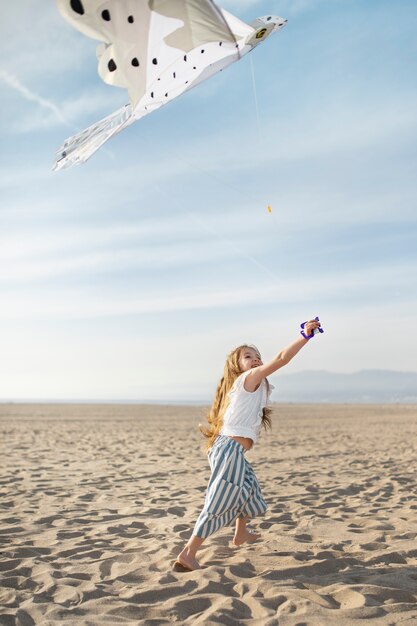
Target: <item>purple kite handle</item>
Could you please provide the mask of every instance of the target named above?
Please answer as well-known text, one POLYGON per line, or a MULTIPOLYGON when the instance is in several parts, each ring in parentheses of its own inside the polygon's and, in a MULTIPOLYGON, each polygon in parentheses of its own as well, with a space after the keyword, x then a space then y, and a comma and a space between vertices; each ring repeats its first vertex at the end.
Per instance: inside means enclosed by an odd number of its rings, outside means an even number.
MULTIPOLYGON (((303 322, 300 326, 302 330, 301 329, 300 334, 307 340, 309 340, 314 337, 315 334, 319 333, 323 333, 324 331, 320 325, 317 329, 313 330, 313 331, 311 335, 307 335, 304 331, 304 327, 307 322, 303 322)), ((319 321, 318 315, 315 319, 315 321, 319 321)))

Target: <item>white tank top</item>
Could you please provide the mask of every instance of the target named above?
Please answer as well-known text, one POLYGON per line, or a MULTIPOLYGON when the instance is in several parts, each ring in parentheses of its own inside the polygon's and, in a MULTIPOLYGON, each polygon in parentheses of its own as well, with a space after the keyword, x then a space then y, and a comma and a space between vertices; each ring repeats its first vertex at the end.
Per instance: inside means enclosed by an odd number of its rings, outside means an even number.
POLYGON ((226 409, 223 419, 223 426, 219 434, 229 436, 238 436, 252 439, 255 444, 258 440, 261 428, 263 409, 268 403, 269 397, 274 387, 267 383, 266 379, 263 379, 257 390, 253 392, 245 390, 244 385, 245 379, 250 369, 239 376, 235 381, 229 393, 229 403, 226 409))

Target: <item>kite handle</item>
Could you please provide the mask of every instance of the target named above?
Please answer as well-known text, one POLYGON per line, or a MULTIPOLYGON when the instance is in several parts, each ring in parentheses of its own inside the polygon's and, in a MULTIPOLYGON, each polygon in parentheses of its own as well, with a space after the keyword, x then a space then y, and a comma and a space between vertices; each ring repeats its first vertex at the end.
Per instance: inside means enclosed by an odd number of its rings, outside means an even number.
MULTIPOLYGON (((305 323, 306 325, 307 321, 300 324, 301 329, 300 333, 306 340, 310 340, 311 339, 318 333, 324 333, 324 331, 320 326, 317 328, 313 330, 311 335, 307 335, 304 331, 305 323)), ((315 319, 315 321, 319 322, 319 318, 318 315, 315 319)))

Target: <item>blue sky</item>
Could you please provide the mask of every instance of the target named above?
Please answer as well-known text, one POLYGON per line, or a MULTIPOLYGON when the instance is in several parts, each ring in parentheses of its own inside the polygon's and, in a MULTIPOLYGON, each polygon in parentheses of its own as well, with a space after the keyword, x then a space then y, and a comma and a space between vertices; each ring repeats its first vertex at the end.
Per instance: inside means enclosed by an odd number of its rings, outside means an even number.
MULTIPOLYGON (((416 336, 417 278, 416 274, 417 4, 410 1, 360 0, 229 0, 221 5, 248 23, 258 16, 273 13, 288 18, 288 25, 240 62, 119 134, 84 165, 54 174, 51 170, 55 151, 64 139, 127 102, 125 91, 103 84, 96 72, 95 43, 74 30, 61 17, 54 2, 21 1, 1 7, 2 65, 0 72, 1 103, 0 314, 2 332, 0 398, 208 400, 215 388, 227 352, 242 342, 256 343, 266 360, 297 337, 300 321, 319 314, 327 333, 311 342, 281 374, 311 369, 344 372, 373 368, 416 371, 416 336), (254 74, 259 115, 256 108, 252 69, 254 74)), ((279 401, 279 373, 272 378, 279 401)))

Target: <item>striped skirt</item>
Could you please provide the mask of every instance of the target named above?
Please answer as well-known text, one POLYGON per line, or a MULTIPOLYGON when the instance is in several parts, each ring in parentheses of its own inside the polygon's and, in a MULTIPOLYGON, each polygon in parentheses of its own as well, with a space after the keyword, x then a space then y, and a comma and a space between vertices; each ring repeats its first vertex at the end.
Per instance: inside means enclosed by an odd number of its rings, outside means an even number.
POLYGON ((252 467, 245 457, 245 449, 239 443, 227 436, 219 435, 210 449, 208 457, 211 470, 211 475, 208 485, 203 509, 196 523, 193 534, 205 539, 216 531, 223 527, 231 524, 239 517, 252 517, 265 514, 267 506, 263 498, 257 478, 252 467))

